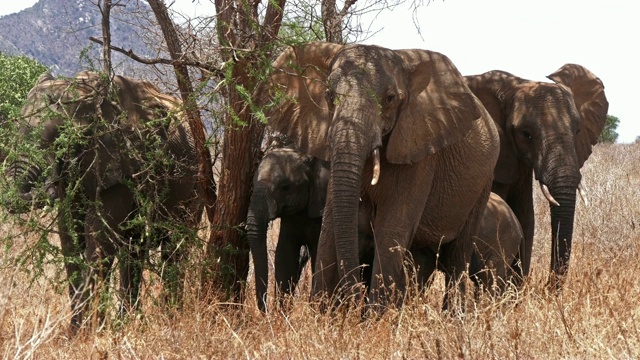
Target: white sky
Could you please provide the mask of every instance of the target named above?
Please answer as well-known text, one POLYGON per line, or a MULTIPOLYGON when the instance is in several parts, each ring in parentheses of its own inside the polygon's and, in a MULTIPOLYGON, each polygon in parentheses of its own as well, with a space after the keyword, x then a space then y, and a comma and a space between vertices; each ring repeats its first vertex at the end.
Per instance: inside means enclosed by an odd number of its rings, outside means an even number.
MULTIPOLYGON (((375 20, 373 28, 384 28, 367 42, 395 49, 406 48, 424 48, 440 52, 448 56, 464 75, 476 74, 495 69, 508 71, 518 76, 534 80, 545 80, 545 76, 553 72, 566 63, 577 63, 586 67, 603 80, 609 102, 609 114, 616 116, 621 120, 618 130, 620 142, 633 142, 640 133, 640 115, 634 105, 636 93, 635 84, 640 84, 640 71, 634 70, 640 51, 640 23, 637 18, 640 10, 634 1, 622 0, 528 0, 434 0, 427 6, 422 6, 417 14, 417 22, 424 37, 419 36, 410 12, 404 8, 384 13, 375 20)), ((188 16, 213 13, 213 3, 209 0, 164 0, 188 16)), ((37 0, 0 0, 0 16, 32 6, 37 0)))

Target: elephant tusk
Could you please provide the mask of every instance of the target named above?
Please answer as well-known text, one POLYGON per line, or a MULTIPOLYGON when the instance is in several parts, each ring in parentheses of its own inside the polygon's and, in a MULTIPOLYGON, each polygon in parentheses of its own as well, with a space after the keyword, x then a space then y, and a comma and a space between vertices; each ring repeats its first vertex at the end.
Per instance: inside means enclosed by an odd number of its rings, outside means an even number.
POLYGON ((371 185, 376 185, 378 182, 380 174, 380 159, 379 148, 375 148, 373 151, 373 176, 371 181, 371 185))
POLYGON ((589 202, 587 196, 587 191, 586 186, 584 186, 581 182, 578 186, 578 193, 583 201, 585 205, 585 206, 589 206, 589 202))
POLYGON ((548 188, 545 184, 541 183, 540 182, 541 189, 545 197, 551 205, 558 206, 560 206, 560 204, 554 199, 550 193, 548 188))

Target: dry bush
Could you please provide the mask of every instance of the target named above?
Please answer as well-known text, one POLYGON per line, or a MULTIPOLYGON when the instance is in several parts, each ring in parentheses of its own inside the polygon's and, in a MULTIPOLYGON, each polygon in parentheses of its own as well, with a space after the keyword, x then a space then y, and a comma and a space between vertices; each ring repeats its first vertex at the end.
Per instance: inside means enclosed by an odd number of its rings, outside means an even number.
MULTIPOLYGON (((264 315, 257 310, 253 295, 253 277, 250 278, 246 303, 239 305, 199 300, 197 275, 187 281, 185 304, 182 310, 167 310, 153 300, 159 286, 148 275, 143 296, 142 314, 131 316, 121 324, 114 316, 103 330, 83 333, 71 339, 68 334, 68 297, 62 286, 54 286, 44 278, 30 283, 28 273, 12 264, 12 251, 3 250, 0 259, 0 352, 7 358, 142 358, 146 359, 219 358, 367 359, 442 358, 498 359, 511 358, 537 359, 586 358, 634 359, 640 357, 640 285, 637 275, 640 271, 640 203, 640 168, 637 161, 640 156, 640 145, 598 145, 583 169, 583 178, 589 193, 589 207, 580 202, 577 206, 574 246, 568 281, 560 294, 548 293, 545 287, 550 259, 549 211, 543 196, 536 194, 537 225, 531 279, 522 290, 510 289, 507 296, 492 299, 487 295, 471 305, 463 316, 441 314, 442 286, 435 286, 426 292, 409 298, 401 310, 390 309, 379 320, 361 320, 360 309, 339 311, 333 315, 320 314, 307 300, 309 273, 303 278, 301 290, 292 299, 292 309, 285 314, 277 312, 264 315)), ((46 273, 54 278, 58 271, 51 264, 46 273)), ((2 226, 4 234, 14 230, 10 227, 2 226)))

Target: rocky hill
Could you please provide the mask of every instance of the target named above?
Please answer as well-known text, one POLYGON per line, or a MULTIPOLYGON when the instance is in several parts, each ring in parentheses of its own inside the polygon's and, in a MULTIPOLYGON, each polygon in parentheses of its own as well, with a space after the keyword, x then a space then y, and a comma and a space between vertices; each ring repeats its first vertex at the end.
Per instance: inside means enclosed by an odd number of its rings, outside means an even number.
MULTIPOLYGON (((90 36, 101 38, 101 16, 100 11, 93 1, 81 0, 41 0, 33 6, 20 12, 0 17, 0 52, 15 55, 25 55, 34 59, 49 67, 54 74, 70 76, 82 69, 100 68, 101 46, 89 40, 90 36)), ((151 10, 145 2, 134 0, 119 1, 123 6, 115 6, 111 12, 111 22, 112 44, 127 49, 132 49, 140 56, 156 57, 158 50, 146 44, 159 44, 158 39, 153 37, 152 31, 145 30, 153 27, 151 22, 154 18, 151 10)), ((119 74, 134 75, 144 70, 142 66, 120 54, 113 53, 113 62, 119 74)))

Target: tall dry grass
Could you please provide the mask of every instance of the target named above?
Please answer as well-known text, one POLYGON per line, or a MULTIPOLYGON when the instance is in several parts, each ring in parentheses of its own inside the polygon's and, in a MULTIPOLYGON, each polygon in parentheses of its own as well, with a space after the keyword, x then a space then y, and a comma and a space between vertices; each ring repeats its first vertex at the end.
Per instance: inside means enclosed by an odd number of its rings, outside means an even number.
MULTIPOLYGON (((589 207, 580 202, 577 206, 574 248, 568 281, 560 294, 549 294, 545 288, 550 256, 549 209, 541 195, 536 193, 536 235, 531 279, 523 289, 495 299, 485 296, 468 308, 464 316, 444 316, 440 311, 442 291, 440 285, 409 299, 403 309, 387 311, 379 320, 361 320, 358 309, 330 315, 321 314, 308 304, 304 293, 308 288, 308 276, 304 279, 302 295, 294 296, 291 312, 263 315, 258 311, 252 296, 239 306, 197 299, 197 281, 189 281, 184 308, 179 311, 167 311, 153 302, 156 284, 149 279, 145 292, 142 315, 132 316, 122 324, 112 317, 104 329, 71 337, 66 332, 69 315, 67 294, 44 278, 30 283, 30 274, 12 265, 12 251, 3 251, 0 257, 0 351, 4 358, 32 358, 169 359, 186 358, 397 359, 435 358, 496 359, 512 358, 521 359, 640 359, 640 209, 640 145, 598 145, 582 171, 589 192, 589 207)), ((53 277, 58 270, 52 263, 46 273, 53 277)), ((3 232, 15 231, 5 226, 3 232)))

